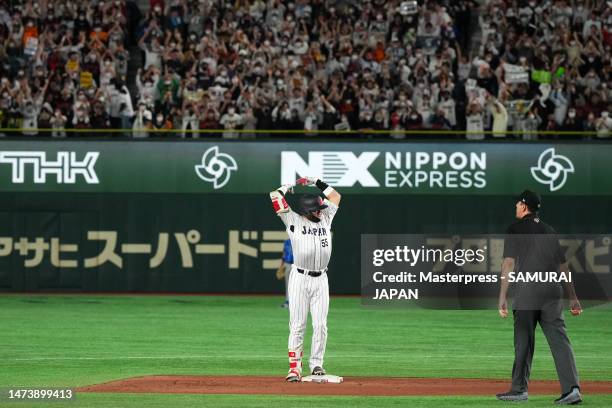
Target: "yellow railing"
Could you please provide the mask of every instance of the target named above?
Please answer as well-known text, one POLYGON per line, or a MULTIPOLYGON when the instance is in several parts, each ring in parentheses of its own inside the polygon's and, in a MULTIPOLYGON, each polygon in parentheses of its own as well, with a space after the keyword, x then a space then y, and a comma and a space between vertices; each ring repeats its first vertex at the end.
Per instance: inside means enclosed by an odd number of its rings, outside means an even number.
POLYGON ((612 139, 612 132, 602 136, 598 131, 525 131, 517 130, 501 132, 487 131, 438 130, 427 129, 421 130, 304 130, 286 130, 272 129, 268 130, 258 129, 202 129, 194 130, 170 129, 95 129, 91 128, 81 129, 74 128, 62 129, 40 128, 0 128, 0 133, 10 134, 19 133, 77 133, 90 133, 115 134, 138 133, 196 134, 200 135, 229 133, 244 134, 278 134, 311 136, 315 135, 335 135, 346 136, 369 135, 402 135, 411 136, 470 135, 490 135, 501 139, 507 136, 537 135, 542 136, 573 136, 594 137, 600 139, 612 139))

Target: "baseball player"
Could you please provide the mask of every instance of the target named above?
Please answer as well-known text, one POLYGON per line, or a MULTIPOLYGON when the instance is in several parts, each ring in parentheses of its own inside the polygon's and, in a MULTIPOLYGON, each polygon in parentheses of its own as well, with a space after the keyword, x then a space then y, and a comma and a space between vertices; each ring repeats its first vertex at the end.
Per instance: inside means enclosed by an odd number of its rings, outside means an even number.
MULTIPOLYGON (((569 299, 572 315, 579 315, 582 310, 572 283, 552 283, 540 284, 513 282, 514 296, 513 306, 515 358, 512 373, 512 386, 509 392, 497 394, 497 399, 505 401, 523 401, 528 399, 528 385, 535 344, 535 329, 539 323, 551 349, 563 394, 554 403, 564 405, 577 404, 582 402, 578 375, 573 352, 566 330, 563 314, 562 289, 569 299)), ((499 297, 499 315, 504 318, 508 316, 507 296, 509 285, 508 278, 511 271, 522 272, 545 271, 569 271, 568 264, 553 228, 542 221, 537 215, 541 205, 540 195, 526 189, 516 200, 516 215, 517 221, 508 228, 504 247, 501 285, 499 297)))
POLYGON ((312 319, 313 333, 309 365, 312 375, 325 375, 323 361, 327 337, 327 317, 329 305, 329 296, 328 279, 326 273, 332 250, 331 233, 331 225, 342 196, 326 183, 315 177, 302 177, 295 182, 300 185, 317 186, 326 198, 324 201, 319 195, 305 194, 299 198, 299 214, 293 211, 286 202, 285 195, 294 186, 284 185, 269 194, 275 211, 285 225, 293 250, 293 263, 288 284, 288 295, 290 320, 289 324, 290 330, 288 342, 289 372, 285 381, 296 382, 301 380, 302 370, 303 342, 309 311, 312 319))

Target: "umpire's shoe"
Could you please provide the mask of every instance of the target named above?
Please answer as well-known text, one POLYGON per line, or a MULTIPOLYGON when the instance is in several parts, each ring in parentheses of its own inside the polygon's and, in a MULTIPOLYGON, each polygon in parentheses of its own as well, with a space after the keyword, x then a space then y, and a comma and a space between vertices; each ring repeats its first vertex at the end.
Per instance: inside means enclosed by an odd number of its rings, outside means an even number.
POLYGON ((528 392, 510 391, 508 392, 496 394, 496 398, 499 400, 504 401, 514 401, 512 402, 527 401, 528 399, 528 392))
POLYGON ((286 377, 286 381, 289 382, 298 382, 301 380, 301 376, 300 372, 294 369, 291 369, 286 377))
POLYGON ((563 394, 563 395, 554 401, 556 404, 563 405, 574 405, 582 403, 582 400, 580 391, 578 387, 574 387, 571 392, 563 394))
POLYGON ((324 375, 326 374, 325 370, 321 367, 316 365, 312 371, 312 375, 324 375))

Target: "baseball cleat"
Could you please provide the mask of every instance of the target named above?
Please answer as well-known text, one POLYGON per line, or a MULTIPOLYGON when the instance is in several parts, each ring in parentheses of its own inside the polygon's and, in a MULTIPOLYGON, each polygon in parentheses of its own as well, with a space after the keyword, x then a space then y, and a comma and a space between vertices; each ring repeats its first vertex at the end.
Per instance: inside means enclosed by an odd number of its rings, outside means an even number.
POLYGON ((286 377, 286 381, 289 382, 299 382, 301 379, 301 374, 296 370, 292 370, 291 369, 286 377))
POLYGON ((580 392, 579 388, 575 387, 574 387, 571 392, 564 394, 553 402, 555 402, 555 404, 562 405, 576 405, 582 403, 581 393, 580 392))
POLYGON ((508 392, 496 394, 496 398, 499 400, 504 401, 514 401, 512 402, 527 401, 528 399, 528 393, 526 392, 510 391, 508 392))
POLYGON ((312 375, 324 375, 326 374, 325 370, 321 367, 316 365, 312 371, 312 375))

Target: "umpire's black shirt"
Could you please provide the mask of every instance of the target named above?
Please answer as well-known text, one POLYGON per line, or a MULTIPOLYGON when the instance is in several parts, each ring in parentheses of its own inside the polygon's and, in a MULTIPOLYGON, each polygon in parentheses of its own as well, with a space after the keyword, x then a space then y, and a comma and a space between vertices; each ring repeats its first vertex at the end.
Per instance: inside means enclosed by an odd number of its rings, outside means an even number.
MULTIPOLYGON (((513 258, 515 262, 514 272, 516 277, 519 272, 559 272, 559 265, 566 261, 563 251, 556 236, 555 230, 549 225, 543 222, 535 214, 529 214, 510 225, 506 231, 503 258, 513 258)), ((510 285, 514 298, 513 309, 518 310, 540 310, 544 304, 553 300, 560 300, 562 295, 562 286, 558 283, 535 283, 515 282, 510 285)))

